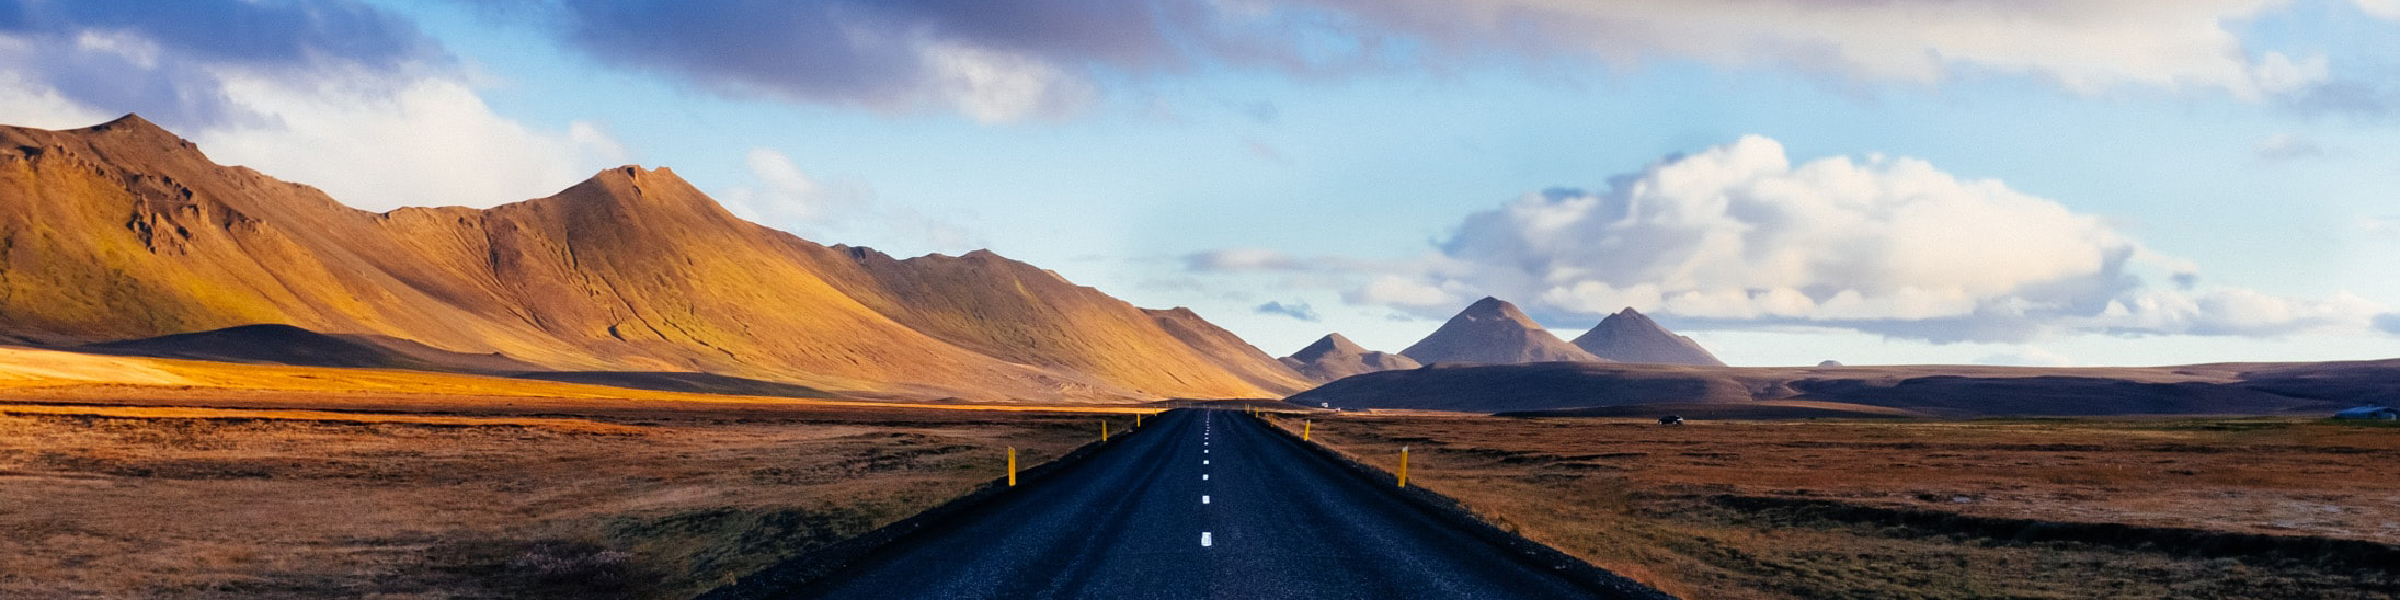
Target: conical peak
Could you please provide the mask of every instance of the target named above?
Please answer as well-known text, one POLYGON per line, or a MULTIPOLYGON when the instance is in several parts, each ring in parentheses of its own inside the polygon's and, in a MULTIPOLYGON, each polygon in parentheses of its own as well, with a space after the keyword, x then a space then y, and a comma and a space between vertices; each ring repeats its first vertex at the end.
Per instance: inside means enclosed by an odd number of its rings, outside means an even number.
POLYGON ((1488 296, 1470 305, 1459 313, 1456 317, 1474 320, 1488 320, 1495 319, 1522 322, 1529 325, 1533 322, 1527 315, 1511 303, 1488 296))
POLYGON ((1600 324, 1604 327, 1617 327, 1641 325, 1646 325, 1654 328, 1658 327, 1655 322, 1631 307, 1627 307, 1620 312, 1604 317, 1600 324))
POLYGON ((97 132, 137 132, 146 133, 153 132, 170 135, 174 135, 161 127, 135 113, 128 113, 122 117, 92 126, 87 129, 97 132))
POLYGON ((1574 345, 1602 358, 1624 362, 1637 362, 1716 366, 1723 366, 1722 362, 1691 339, 1674 333, 1637 311, 1629 307, 1621 311, 1605 317, 1587 332, 1572 341, 1574 345))
POLYGON ((1292 355, 1295 358, 1306 361, 1313 361, 1330 354, 1339 355, 1350 355, 1363 354, 1367 350, 1336 332, 1325 336, 1292 355))
POLYGON ((81 129, 60 132, 87 140, 98 148, 119 150, 136 149, 146 151, 153 151, 179 149, 189 151, 198 149, 196 145, 176 134, 134 113, 128 113, 122 117, 81 129))

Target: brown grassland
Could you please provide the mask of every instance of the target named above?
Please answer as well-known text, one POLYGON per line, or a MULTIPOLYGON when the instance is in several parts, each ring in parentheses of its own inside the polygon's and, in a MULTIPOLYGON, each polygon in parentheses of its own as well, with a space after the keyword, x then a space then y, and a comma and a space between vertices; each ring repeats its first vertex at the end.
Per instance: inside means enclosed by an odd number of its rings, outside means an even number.
POLYGON ((217 407, 105 406, 94 403, 162 402, 163 395, 52 388, 58 400, 0 399, 0 598, 685 598, 790 555, 853 536, 954 498, 1003 474, 1003 446, 1016 446, 1029 467, 1093 440, 1094 414, 845 406, 768 400, 697 402, 591 396, 388 394, 354 397, 218 389, 191 400, 217 407))
MULTIPOLYGON (((2400 428, 2291 418, 1902 421, 1721 421, 1669 427, 1629 419, 1529 419, 1418 415, 1315 416, 1314 439, 1368 464, 1391 470, 1401 447, 1411 446, 1411 482, 1453 497, 1494 523, 1686 598, 2389 598, 2400 594, 2400 572, 2389 562, 2400 541, 2400 428)), ((1297 431, 1299 417, 1282 417, 1279 425, 1297 431)))

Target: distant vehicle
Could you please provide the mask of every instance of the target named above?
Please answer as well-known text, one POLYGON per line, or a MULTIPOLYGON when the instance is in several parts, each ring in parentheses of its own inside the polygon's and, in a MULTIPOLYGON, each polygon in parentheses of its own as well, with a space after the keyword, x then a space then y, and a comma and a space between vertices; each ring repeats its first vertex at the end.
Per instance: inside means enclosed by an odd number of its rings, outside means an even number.
POLYGON ((1663 426, 1680 426, 1684 424, 1684 420, 1681 416, 1669 415, 1658 418, 1658 423, 1663 426))
POLYGON ((2337 412, 2333 418, 2351 420, 2400 420, 2400 409, 2380 406, 2361 406, 2337 412))

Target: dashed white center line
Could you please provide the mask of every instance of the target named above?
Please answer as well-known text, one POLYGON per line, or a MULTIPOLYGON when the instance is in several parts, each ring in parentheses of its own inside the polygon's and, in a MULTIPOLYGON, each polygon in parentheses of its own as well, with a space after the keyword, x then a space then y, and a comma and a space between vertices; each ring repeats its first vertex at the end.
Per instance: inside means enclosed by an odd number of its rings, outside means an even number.
POLYGON ((1208 495, 1202 495, 1201 498, 1201 503, 1205 505, 1210 503, 1211 497, 1208 495))
POLYGON ((1209 480, 1210 476, 1209 474, 1203 474, 1202 478, 1204 482, 1205 481, 1209 480))
POLYGON ((1204 460, 1203 463, 1205 465, 1211 464, 1209 460, 1204 460))
POLYGON ((1212 532, 1201 532, 1200 545, 1204 547, 1208 547, 1213 545, 1212 532))

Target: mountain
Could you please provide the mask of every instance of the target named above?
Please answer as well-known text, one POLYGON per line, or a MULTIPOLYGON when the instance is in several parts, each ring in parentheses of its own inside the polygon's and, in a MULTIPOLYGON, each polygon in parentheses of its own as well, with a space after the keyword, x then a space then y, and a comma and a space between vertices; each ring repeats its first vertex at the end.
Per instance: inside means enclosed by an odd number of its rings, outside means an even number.
POLYGON ((1405 356, 1364 349, 1338 333, 1329 334, 1281 361, 1302 375, 1319 382, 1332 381, 1363 373, 1388 370, 1420 368, 1422 364, 1405 356))
POLYGON ((613 168, 549 197, 484 209, 411 207, 378 214, 348 208, 316 189, 213 163, 197 147, 135 115, 93 127, 59 131, 0 126, 0 340, 57 346, 195 332, 249 324, 286 324, 314 331, 388 336, 467 353, 497 353, 551 370, 708 372, 869 395, 1041 399, 1275 396, 1308 384, 1273 360, 1219 330, 1185 323, 1182 337, 1150 313, 1044 270, 989 253, 895 259, 865 248, 829 247, 739 219, 668 169, 613 168))
POLYGON ((1552 416, 1657 416, 1667 414, 1712 418, 1784 418, 1822 416, 1925 416, 1936 417, 2275 414, 2325 414, 2362 403, 2400 401, 2400 360, 2271 364, 2216 364, 2142 368, 2036 368, 1963 365, 1865 366, 1831 368, 1745 368, 1623 363, 1551 363, 1527 365, 1436 365, 1423 369, 1370 373, 1332 382, 1288 399, 1307 406, 1423 409, 1552 416))
POLYGON ((1166 310, 1144 309, 1163 329, 1216 362, 1218 366, 1243 379, 1266 389, 1294 392, 1313 387, 1315 381, 1239 338, 1232 333, 1207 321, 1184 306, 1166 310))
POLYGON ((1487 297, 1470 305, 1428 336, 1401 352, 1403 356, 1425 364, 1441 362, 1491 363, 1504 364, 1559 361, 1606 362, 1600 358, 1557 338, 1513 305, 1495 298, 1487 297))
POLYGON ((1628 306, 1618 313, 1607 316, 1589 331, 1573 340, 1572 344, 1600 358, 1618 362, 1675 364, 1705 366, 1726 366, 1722 362, 1690 338, 1673 333, 1628 306))

